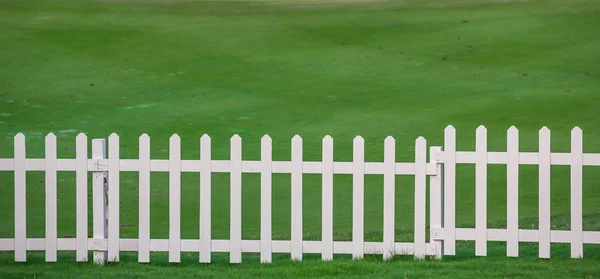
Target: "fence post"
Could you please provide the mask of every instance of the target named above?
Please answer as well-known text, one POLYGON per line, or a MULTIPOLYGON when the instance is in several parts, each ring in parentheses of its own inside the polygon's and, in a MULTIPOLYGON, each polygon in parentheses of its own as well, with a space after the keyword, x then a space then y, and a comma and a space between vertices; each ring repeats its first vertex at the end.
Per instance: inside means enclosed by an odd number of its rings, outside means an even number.
POLYGON ((107 228, 107 193, 108 175, 103 166, 101 166, 100 160, 106 159, 106 139, 94 139, 92 142, 92 159, 97 160, 93 169, 93 237, 96 242, 100 244, 104 249, 94 251, 94 263, 102 265, 106 263, 108 258, 107 251, 108 244, 107 239, 108 235, 107 228))
POLYGON ((438 259, 442 259, 444 252, 443 234, 444 220, 444 207, 443 200, 444 202, 443 192, 444 194, 443 185, 443 165, 440 159, 440 155, 442 151, 442 147, 430 147, 430 162, 436 165, 436 175, 430 177, 430 243, 434 244, 436 248, 436 253, 435 257, 438 259))

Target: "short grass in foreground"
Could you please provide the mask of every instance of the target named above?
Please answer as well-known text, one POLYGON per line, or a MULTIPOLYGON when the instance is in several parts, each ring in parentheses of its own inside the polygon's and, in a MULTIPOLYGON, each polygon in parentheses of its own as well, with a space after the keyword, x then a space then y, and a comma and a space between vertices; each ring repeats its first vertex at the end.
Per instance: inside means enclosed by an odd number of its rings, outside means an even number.
POLYGON ((383 262, 380 256, 366 256, 364 260, 353 261, 349 255, 335 256, 333 262, 322 262, 319 255, 306 255, 302 263, 289 261, 289 255, 276 255, 272 264, 260 264, 258 254, 244 254, 242 264, 228 264, 228 254, 216 253, 212 264, 199 264, 197 254, 184 253, 181 264, 170 264, 166 253, 153 254, 151 264, 136 264, 137 255, 125 252, 119 263, 101 267, 88 263, 80 264, 74 263, 74 257, 71 253, 60 257, 58 263, 44 263, 43 253, 34 253, 28 263, 14 263, 8 254, 0 254, 0 278, 122 278, 189 278, 193 277, 236 278, 332 278, 336 277, 369 278, 377 277, 390 278, 532 278, 600 278, 600 252, 596 249, 586 249, 587 254, 585 259, 575 260, 569 259, 569 245, 553 245, 552 251, 556 257, 550 260, 537 259, 537 245, 521 244, 522 258, 504 258, 505 249, 504 245, 489 244, 490 257, 473 257, 474 246, 470 243, 460 243, 457 257, 448 257, 442 261, 429 259, 418 262, 407 256, 397 256, 390 261, 383 262))
MULTIPOLYGON (((388 134, 397 138, 397 161, 413 160, 414 139, 423 135, 430 145, 442 145, 444 128, 451 123, 458 128, 458 149, 474 150, 474 130, 479 124, 489 127, 489 148, 494 151, 505 151, 505 130, 513 124, 520 129, 522 151, 537 151, 537 131, 546 124, 552 131, 552 151, 568 152, 570 129, 579 125, 584 131, 584 152, 600 152, 600 98, 599 37, 593 35, 600 25, 600 3, 596 1, 410 1, 376 2, 236 1, 61 1, 38 0, 34 1, 0 1, 0 145, 0 158, 12 157, 12 136, 23 131, 28 138, 28 156, 43 157, 43 136, 51 131, 59 135, 59 157, 74 157, 74 135, 83 131, 91 138, 104 138, 113 132, 120 134, 122 158, 137 158, 137 137, 146 132, 152 137, 152 158, 168 158, 168 137, 177 132, 182 138, 184 159, 199 158, 199 138, 204 132, 213 136, 214 159, 228 159, 230 136, 240 133, 244 142, 244 159, 259 159, 260 136, 267 133, 274 138, 274 160, 290 160, 290 140, 295 133, 303 136, 306 160, 320 160, 321 138, 329 133, 335 140, 335 161, 351 161, 352 138, 357 135, 365 136, 367 161, 383 160, 383 140, 388 134)), ((337 240, 349 240, 352 222, 351 176, 335 176, 334 225, 337 240)), ((44 237, 44 173, 28 174, 27 237, 44 237)), ((199 176, 185 173, 182 178, 182 238, 198 238, 199 176)), ((273 237, 279 239, 289 238, 290 220, 289 175, 273 175, 273 237)), ((506 167, 490 166, 488 181, 488 218, 491 227, 502 227, 506 216, 506 167)), ((152 174, 152 238, 168 238, 168 174, 152 174)), ((552 210, 555 229, 569 229, 569 168, 552 167, 552 210)), ((537 168, 523 165, 520 177, 520 203, 521 229, 533 228, 537 222, 537 168)), ((259 175, 243 175, 243 238, 256 239, 259 234, 259 175)), ((121 174, 121 237, 137 238, 137 175, 121 174)), ((462 166, 457 171, 457 221, 463 227, 474 225, 474 166, 462 166)), ((409 177, 397 177, 397 241, 411 240, 413 219, 413 180, 409 177)), ((227 174, 213 176, 213 237, 227 239, 229 232, 229 195, 227 174)), ((304 232, 308 239, 320 237, 320 176, 304 176, 304 232)), ((75 235, 74 173, 61 173, 59 177, 59 238, 75 235)), ((366 176, 366 234, 380 236, 382 225, 383 178, 379 176, 366 176)), ((600 170, 584 168, 584 230, 597 229, 600 170)), ((0 174, 0 237, 13 237, 13 173, 4 172, 0 174)), ((492 266, 520 263, 517 259, 495 262, 477 259, 492 266)), ((591 266, 586 259, 573 265, 591 266)), ((61 263, 57 267, 75 267, 61 263)), ((15 271, 23 265, 11 265, 15 271)), ((423 267, 434 263, 418 263, 423 267)))

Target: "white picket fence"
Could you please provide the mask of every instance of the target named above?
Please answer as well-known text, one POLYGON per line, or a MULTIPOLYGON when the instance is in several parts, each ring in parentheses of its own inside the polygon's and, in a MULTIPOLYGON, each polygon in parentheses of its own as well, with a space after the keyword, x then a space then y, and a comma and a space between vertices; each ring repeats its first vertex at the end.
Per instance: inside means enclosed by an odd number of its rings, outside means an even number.
POLYGON ((45 251, 46 262, 57 261, 57 251, 76 251, 76 261, 88 261, 88 251, 94 251, 94 262, 119 261, 120 252, 138 252, 138 262, 149 262, 152 251, 169 252, 169 262, 180 262, 181 252, 197 252, 201 263, 211 262, 211 252, 229 252, 231 263, 239 263, 243 252, 259 252, 261 262, 271 262, 273 253, 289 253, 292 259, 301 260, 304 253, 320 253, 323 260, 333 260, 333 254, 352 254, 356 260, 367 254, 382 254, 385 260, 396 254, 410 254, 416 257, 454 255, 456 240, 475 240, 476 256, 486 256, 487 241, 507 241, 507 257, 518 257, 520 242, 539 242, 539 258, 550 258, 550 243, 570 243, 572 258, 583 257, 583 243, 600 244, 600 232, 582 230, 582 166, 600 166, 600 154, 583 154, 582 131, 578 127, 572 130, 571 153, 550 153, 550 131, 545 127, 539 132, 539 152, 520 152, 518 130, 513 127, 508 130, 507 152, 488 152, 487 147, 487 130, 482 126, 476 130, 476 151, 456 151, 456 131, 451 125, 445 131, 444 148, 431 146, 428 163, 426 141, 421 137, 416 140, 414 162, 395 162, 395 139, 389 136, 385 141, 384 162, 364 162, 364 141, 360 136, 354 139, 353 162, 333 162, 333 139, 328 136, 323 139, 322 162, 303 161, 302 138, 293 137, 291 161, 272 161, 272 140, 267 135, 261 139, 261 161, 242 161, 242 139, 236 135, 231 138, 230 160, 211 160, 211 138, 205 135, 200 139, 200 160, 181 160, 180 137, 175 135, 170 138, 169 160, 150 159, 150 137, 144 134, 139 138, 139 159, 120 159, 119 138, 115 133, 108 138, 108 158, 105 139, 92 141, 92 158, 88 158, 87 137, 81 133, 76 140, 76 159, 57 159, 56 138, 52 133, 46 137, 46 153, 44 159, 27 159, 25 149, 25 135, 16 135, 14 158, 0 159, 0 171, 13 171, 15 178, 15 238, 0 238, 0 251, 14 251, 15 261, 26 261, 27 251, 45 251), (550 165, 567 165, 571 167, 571 230, 550 230, 550 165), (455 184, 456 164, 476 164, 476 228, 455 228, 455 184), (302 174, 322 174, 322 241, 302 240, 302 174), (353 178, 353 224, 352 241, 333 241, 333 174, 351 174, 353 178), (139 239, 120 239, 119 202, 119 172, 139 172, 139 239), (519 165, 539 165, 539 228, 535 230, 519 229, 518 207, 519 165), (271 207, 271 177, 273 173, 291 173, 291 240, 272 240, 271 207), (364 174, 384 175, 383 242, 364 242, 364 174), (395 175, 415 176, 414 241, 410 243, 395 241, 395 175), (491 164, 507 165, 507 229, 487 229, 487 166, 491 164), (181 172, 200 173, 200 216, 199 239, 181 239, 180 228, 181 172), (26 175, 26 171, 45 171, 45 238, 26 238, 26 175), (76 171, 76 238, 57 238, 57 171, 76 171), (150 172, 169 172, 169 239, 150 239, 150 172), (230 173, 230 240, 211 239, 211 173, 230 173), (260 240, 242 240, 242 173, 261 173, 260 240), (93 237, 88 239, 88 175, 93 172, 93 237), (430 180, 429 213, 426 207, 427 176, 430 180), (426 242, 426 213, 429 217, 430 241, 426 242))

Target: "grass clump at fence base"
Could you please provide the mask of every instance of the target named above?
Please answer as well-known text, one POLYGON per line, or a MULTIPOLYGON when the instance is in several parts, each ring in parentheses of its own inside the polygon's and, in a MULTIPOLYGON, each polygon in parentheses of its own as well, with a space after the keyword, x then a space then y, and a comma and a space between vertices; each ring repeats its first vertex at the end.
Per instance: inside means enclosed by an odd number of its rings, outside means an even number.
MULTIPOLYGON (((199 137, 206 133, 212 137, 214 159, 229 158, 229 139, 234 133, 243 136, 243 159, 260 159, 260 136, 268 133, 273 139, 273 160, 290 160, 290 139, 297 134, 303 136, 305 160, 321 160, 321 138, 328 134, 333 136, 335 161, 351 161, 353 136, 364 136, 367 161, 383 161, 383 139, 390 135, 397 139, 397 161, 413 161, 415 138, 424 135, 430 146, 443 144, 443 129, 450 124, 457 128, 457 149, 474 150, 475 127, 484 124, 488 129, 488 145, 491 151, 505 151, 507 129, 512 125, 519 127, 521 151, 538 151, 538 129, 547 125, 552 132, 552 152, 570 151, 570 130, 577 125, 584 130, 584 152, 600 152, 600 128, 598 124, 600 72, 598 68, 600 38, 592 35, 599 25, 600 4, 595 1, 404 1, 379 2, 359 1, 129 1, 0 1, 0 62, 0 158, 13 156, 12 137, 19 132, 26 133, 28 157, 44 157, 43 136, 51 132, 58 135, 59 158, 75 158, 75 134, 85 132, 90 138, 105 138, 115 131, 121 138, 121 158, 138 158, 137 138, 143 133, 151 135, 153 160, 168 158, 168 138, 176 132, 182 138, 182 159, 199 159, 199 137)), ((44 173, 35 171, 27 176, 27 237, 44 237, 44 173)), ((537 167, 520 166, 519 210, 522 230, 537 225, 538 195, 537 167)), ((337 174, 334 179, 334 230, 337 240, 349 237, 352 228, 351 177, 337 174)), ((151 237, 168 237, 168 174, 151 174, 151 237)), ((273 239, 283 239, 290 234, 290 175, 273 175, 273 239)), ((66 173, 58 175, 58 237, 75 236, 75 174, 66 173)), ((198 175, 182 174, 182 239, 198 238, 199 192, 198 175)), ((506 167, 490 166, 488 176, 488 227, 501 227, 506 217, 506 167)), ((474 166, 457 167, 457 223, 471 228, 475 221, 474 166)), ((396 197, 397 241, 411 240, 414 201, 412 177, 397 177, 396 197)), ((383 225, 383 179, 379 176, 365 177, 365 230, 368 235, 380 235, 383 225)), ((569 229, 569 167, 552 167, 551 189, 553 224, 569 229)), ((219 173, 213 177, 213 237, 225 240, 229 235, 229 176, 219 173)), ((313 237, 321 232, 321 176, 304 175, 304 234, 313 237)), ((243 175, 243 238, 256 239, 259 235, 259 175, 243 175)), ((528 273, 528 264, 542 266, 545 261, 531 260, 477 259, 459 263, 416 263, 414 268, 427 277, 427 266, 465 266, 463 274, 474 274, 478 267, 528 273)), ((121 236, 137 238, 137 174, 121 174, 121 236)), ((13 173, 0 172, 0 238, 14 237, 13 173)), ((584 167, 583 212, 586 217, 600 212, 600 173, 596 167, 584 167)), ((595 267, 592 261, 563 262, 552 260, 552 272, 584 276, 573 269, 595 267)), ((1 266, 16 273, 56 268, 72 269, 75 265, 62 263, 49 267, 34 264, 1 266)), ((343 266, 348 263, 321 264, 307 262, 308 276, 325 266, 343 266)), ((365 266, 382 271, 396 266, 369 262, 365 266)), ((585 218, 583 230, 593 230, 594 218, 585 218)), ((284 263, 265 268, 284 270, 297 265, 284 263)), ((253 265, 221 272, 263 268, 253 265)), ((221 264, 204 268, 217 273, 221 264)), ((186 273, 187 266, 172 272, 186 273)))

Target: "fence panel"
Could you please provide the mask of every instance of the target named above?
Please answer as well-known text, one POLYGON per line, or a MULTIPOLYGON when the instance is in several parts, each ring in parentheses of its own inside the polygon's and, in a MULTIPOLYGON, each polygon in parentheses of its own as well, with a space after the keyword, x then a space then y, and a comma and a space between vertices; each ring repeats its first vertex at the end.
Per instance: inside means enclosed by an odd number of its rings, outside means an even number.
POLYGON ((326 136, 322 141, 322 160, 318 162, 303 162, 302 138, 296 135, 292 140, 291 161, 272 161, 272 140, 268 135, 261 138, 261 157, 259 161, 242 161, 242 139, 237 135, 231 137, 230 160, 211 160, 211 138, 205 135, 200 139, 200 160, 181 160, 181 139, 175 134, 170 139, 169 160, 152 160, 150 156, 150 137, 144 133, 139 139, 139 159, 120 159, 119 135, 113 134, 109 137, 109 157, 106 156, 106 140, 92 140, 92 159, 87 157, 87 138, 83 133, 76 137, 76 159, 57 159, 57 137, 50 133, 46 138, 44 159, 27 159, 24 134, 15 135, 14 158, 0 159, 0 170, 15 172, 15 235, 13 239, 0 238, 0 250, 15 251, 15 261, 27 261, 27 251, 45 251, 45 258, 49 263, 57 260, 58 251, 76 251, 76 261, 86 261, 88 250, 94 251, 94 262, 102 264, 108 261, 119 261, 120 251, 138 251, 138 262, 149 262, 151 251, 169 252, 169 262, 181 262, 181 252, 199 252, 199 262, 211 262, 211 252, 230 252, 230 263, 241 263, 242 252, 260 253, 260 262, 271 262, 274 253, 290 253, 292 260, 301 260, 304 253, 320 253, 323 260, 332 260, 334 254, 349 254, 355 259, 363 258, 365 254, 381 254, 387 261, 398 251, 409 251, 417 260, 429 255, 439 257, 456 254, 456 240, 476 241, 475 256, 487 256, 487 241, 506 241, 508 257, 519 257, 519 242, 539 242, 539 258, 550 258, 550 243, 571 243, 571 258, 582 258, 584 243, 600 244, 600 232, 583 230, 582 218, 583 182, 583 166, 600 166, 600 154, 583 154, 583 132, 577 127, 571 131, 571 151, 567 153, 551 153, 550 129, 544 127, 539 132, 539 152, 519 152, 519 131, 514 126, 507 130, 507 152, 491 152, 487 150, 487 130, 482 125, 476 130, 476 151, 456 151, 456 130, 451 125, 445 129, 444 149, 432 146, 427 163, 427 141, 420 136, 415 142, 415 162, 396 163, 395 139, 391 136, 384 140, 384 162, 365 162, 364 139, 357 136, 353 142, 353 160, 349 162, 334 162, 333 138, 326 136), (119 175, 120 171, 139 172, 139 239, 121 239, 119 232, 119 175), (302 178, 304 173, 322 174, 322 228, 320 241, 304 241, 302 231, 302 178), (378 174, 384 177, 383 218, 383 242, 364 242, 364 174, 378 174), (395 242, 395 175, 415 175, 414 215, 414 242, 407 243, 395 242), (571 230, 551 230, 550 173, 552 165, 570 166, 571 230), (521 164, 539 166, 539 229, 519 229, 519 168, 521 164), (487 166, 491 164, 507 165, 507 224, 506 229, 487 228, 487 166), (26 171, 45 171, 45 238, 26 238, 26 171), (272 240, 272 173, 291 173, 291 240, 272 240), (76 239, 57 237, 57 175, 58 171, 76 171, 76 239), (169 239, 150 239, 150 173, 169 172, 169 239), (333 241, 333 174, 352 175, 352 241, 333 241), (211 174, 218 172, 230 174, 230 239, 216 240, 211 238, 211 174), (455 210, 456 164, 475 164, 475 209, 477 213, 474 228, 456 228, 455 210), (200 216, 199 239, 181 239, 181 172, 200 173, 200 216), (242 173, 261 173, 260 240, 242 240, 242 173), (93 238, 87 236, 87 172, 93 172, 93 238), (430 241, 426 242, 427 219, 426 198, 427 176, 430 176, 430 241))

